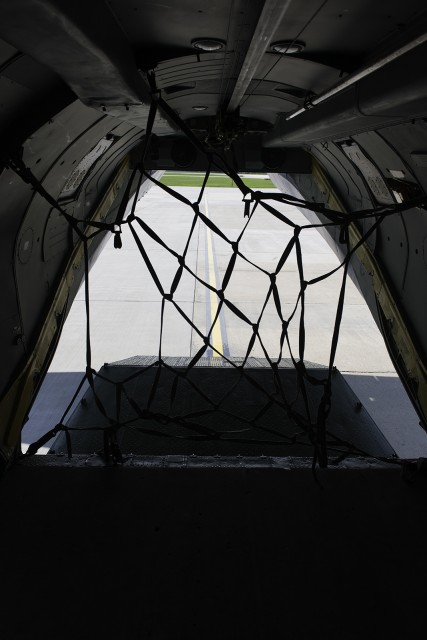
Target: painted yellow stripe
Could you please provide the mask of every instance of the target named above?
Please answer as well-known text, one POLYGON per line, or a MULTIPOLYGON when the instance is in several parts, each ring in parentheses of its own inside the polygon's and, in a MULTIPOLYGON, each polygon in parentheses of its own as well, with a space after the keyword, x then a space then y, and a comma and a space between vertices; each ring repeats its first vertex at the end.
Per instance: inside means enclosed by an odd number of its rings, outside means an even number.
MULTIPOLYGON (((212 233, 208 226, 207 229, 207 240, 209 283, 214 288, 218 289, 214 261, 213 250, 212 233)), ((211 340, 212 346, 222 354, 223 352, 223 341, 219 317, 218 317, 213 327, 211 335, 211 340)), ((210 298, 211 317, 213 322, 218 309, 218 297, 215 292, 209 290, 210 298)), ((204 197, 205 207, 205 215, 209 217, 207 198, 205 193, 204 197)), ((221 357, 214 350, 213 357, 221 357)))

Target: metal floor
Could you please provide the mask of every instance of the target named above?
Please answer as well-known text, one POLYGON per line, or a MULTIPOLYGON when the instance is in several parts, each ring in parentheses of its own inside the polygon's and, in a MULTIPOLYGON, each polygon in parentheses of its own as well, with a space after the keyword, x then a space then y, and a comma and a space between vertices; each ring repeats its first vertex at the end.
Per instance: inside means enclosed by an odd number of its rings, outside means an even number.
POLYGON ((322 489, 315 482, 309 466, 298 468, 176 468, 131 466, 102 468, 63 462, 58 468, 56 455, 34 458, 33 466, 16 465, 0 483, 0 528, 4 552, 2 559, 2 637, 8 640, 68 639, 175 640, 262 640, 323 638, 345 640, 424 637, 426 620, 425 593, 427 518, 426 497, 427 481, 421 476, 411 485, 403 480, 399 469, 361 462, 317 473, 322 489))

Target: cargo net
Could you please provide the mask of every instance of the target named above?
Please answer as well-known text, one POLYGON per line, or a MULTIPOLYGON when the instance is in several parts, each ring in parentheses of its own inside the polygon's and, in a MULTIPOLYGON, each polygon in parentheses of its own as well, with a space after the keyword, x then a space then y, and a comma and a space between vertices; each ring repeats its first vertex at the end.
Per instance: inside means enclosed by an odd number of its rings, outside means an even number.
POLYGON ((103 418, 103 424, 83 428, 103 431, 103 454, 110 462, 119 463, 123 461, 117 437, 120 429, 131 429, 150 436, 191 440, 224 441, 250 444, 291 445, 305 443, 309 448, 306 453, 312 457, 313 467, 326 467, 332 451, 336 462, 350 454, 367 455, 364 451, 332 434, 328 429, 328 419, 331 409, 333 370, 343 309, 347 277, 351 258, 387 216, 394 215, 421 203, 416 201, 348 213, 338 211, 282 193, 254 191, 248 187, 220 153, 208 147, 195 136, 158 95, 151 107, 140 162, 133 171, 114 222, 86 222, 86 232, 82 231, 76 219, 69 216, 35 179, 27 168, 13 167, 53 206, 63 214, 83 242, 85 263, 85 292, 87 321, 86 342, 86 371, 59 423, 29 448, 26 455, 31 455, 61 431, 65 433, 68 455, 72 454, 72 433, 80 428, 67 426, 66 420, 85 382, 89 383, 97 407, 103 418), (114 234, 114 247, 121 248, 121 230, 127 224, 143 260, 161 297, 160 338, 157 357, 147 366, 138 368, 135 373, 117 382, 92 369, 91 352, 89 255, 88 244, 95 235, 109 231, 114 234), (155 116, 159 103, 198 150, 206 155, 208 167, 197 200, 193 203, 182 194, 156 180, 145 166, 155 116), (340 270, 342 278, 332 334, 329 364, 315 377, 305 364, 305 298, 307 289, 340 270), (146 178, 192 210, 192 223, 184 250, 178 254, 136 212, 139 188, 146 178), (201 209, 202 198, 212 168, 229 176, 242 193, 243 229, 236 240, 231 240, 201 209), (259 207, 291 229, 292 234, 273 271, 269 272, 253 262, 250 255, 244 255, 239 248, 243 235, 259 207), (340 240, 347 249, 345 257, 338 267, 311 280, 305 280, 301 238, 306 230, 322 227, 340 227, 340 240), (187 254, 197 222, 204 225, 217 237, 229 245, 231 255, 219 288, 202 278, 189 265, 187 254), (265 300, 258 318, 250 318, 227 296, 227 289, 238 257, 264 274, 268 285, 265 300), (171 366, 162 354, 162 338, 165 313, 168 305, 173 305, 179 314, 200 338, 202 345, 184 368, 171 366), (218 298, 217 310, 207 333, 201 330, 174 299, 174 295, 185 271, 218 298), (224 307, 252 330, 245 356, 238 362, 219 350, 211 337, 224 307), (237 372, 232 384, 220 397, 212 397, 207 387, 199 387, 193 369, 209 350, 237 372), (277 284, 277 278, 292 253, 296 258, 300 288, 292 312, 286 316, 277 284), (177 261, 176 271, 168 289, 164 288, 144 245, 144 234, 172 255, 177 261), (271 357, 263 341, 259 326, 268 303, 273 304, 282 327, 276 357, 271 357), (256 393, 264 398, 263 406, 250 416, 238 406, 231 407, 228 399, 242 380, 247 384, 247 393, 256 393), (324 223, 299 226, 277 208, 277 202, 311 210, 323 216, 324 223), (247 364, 256 342, 260 345, 271 372, 272 385, 263 385, 247 364), (287 388, 279 374, 285 348, 294 368, 297 391, 287 388), (94 383, 99 377, 111 386, 115 404, 114 412, 107 411, 94 383), (349 243, 349 226, 366 219, 371 219, 371 226, 357 242, 349 243), (129 383, 137 377, 143 381, 150 370, 143 405, 140 397, 133 397, 129 390, 129 383), (176 412, 176 395, 190 390, 196 406, 185 412, 176 412), (169 377, 168 398, 161 398, 163 410, 159 410, 155 400, 161 392, 160 380, 166 371, 169 377), (291 323, 300 323, 297 353, 293 351, 289 337, 291 323), (272 408, 282 413, 283 425, 278 419, 274 425, 263 423, 263 417, 272 408), (318 402, 314 410, 309 396, 311 387, 316 387, 318 402), (230 422, 237 428, 221 428, 230 422), (121 409, 126 405, 128 409, 125 417, 121 409), (131 209, 127 206, 134 192, 131 209))

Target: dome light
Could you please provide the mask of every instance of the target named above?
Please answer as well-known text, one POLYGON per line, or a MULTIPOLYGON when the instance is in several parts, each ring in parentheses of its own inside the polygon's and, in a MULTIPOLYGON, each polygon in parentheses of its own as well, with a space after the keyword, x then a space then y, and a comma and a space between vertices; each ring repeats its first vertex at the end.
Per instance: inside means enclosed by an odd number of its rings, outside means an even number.
POLYGON ((211 52, 218 51, 224 48, 226 43, 220 39, 210 38, 198 38, 191 41, 191 45, 196 49, 207 52, 211 52))
POLYGON ((198 111, 204 111, 208 109, 208 107, 204 105, 196 105, 192 107, 193 110, 198 111))
POLYGON ((294 54, 299 53, 306 47, 305 43, 298 41, 286 40, 288 41, 282 40, 284 41, 278 41, 270 45, 271 49, 275 52, 281 54, 290 55, 294 54))

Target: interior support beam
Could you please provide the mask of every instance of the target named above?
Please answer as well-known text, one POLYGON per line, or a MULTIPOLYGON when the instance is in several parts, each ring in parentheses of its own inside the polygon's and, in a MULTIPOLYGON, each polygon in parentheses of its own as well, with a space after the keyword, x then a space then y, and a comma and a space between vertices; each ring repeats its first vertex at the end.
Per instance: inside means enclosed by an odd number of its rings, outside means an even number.
POLYGON ((249 46, 235 86, 234 90, 227 108, 227 113, 232 113, 238 108, 256 72, 260 60, 270 44, 275 32, 290 4, 292 0, 266 0, 249 46))
POLYGON ((308 144, 350 135, 361 131, 372 130, 417 118, 425 117, 427 113, 426 101, 427 95, 427 77, 418 70, 424 67, 427 50, 426 42, 359 81, 355 84, 346 88, 316 107, 307 111, 299 117, 289 121, 283 113, 273 128, 264 138, 264 147, 274 147, 308 144))
POLYGON ((305 112, 305 111, 322 103, 363 79, 399 58, 421 44, 427 42, 427 31, 419 35, 409 42, 375 61, 363 67, 357 71, 347 76, 344 80, 325 92, 309 100, 307 105, 300 108, 286 117, 286 120, 291 120, 305 112))
MULTIPOLYGON (((105 3, 101 0, 92 0, 88 3, 77 3, 61 0, 54 2, 44 2, 40 0, 1 0, 0 36, 20 51, 29 55, 57 74, 85 105, 98 109, 107 115, 115 116, 143 129, 146 125, 151 98, 149 89, 139 73, 130 45, 105 3)), ((157 133, 172 133, 177 129, 167 118, 159 113, 154 127, 157 133)))

